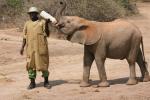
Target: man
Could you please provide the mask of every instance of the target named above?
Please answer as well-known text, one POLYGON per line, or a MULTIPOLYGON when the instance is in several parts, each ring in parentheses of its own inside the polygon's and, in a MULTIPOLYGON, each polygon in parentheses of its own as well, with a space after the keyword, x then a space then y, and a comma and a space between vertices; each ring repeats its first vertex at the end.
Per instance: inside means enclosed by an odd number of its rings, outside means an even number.
POLYGON ((49 35, 49 32, 48 23, 51 21, 47 20, 43 20, 39 19, 38 15, 39 13, 38 9, 35 7, 31 7, 28 12, 29 16, 30 16, 30 20, 26 22, 24 27, 23 34, 24 32, 23 38, 23 42, 22 47, 20 51, 20 54, 23 55, 24 49, 25 45, 26 46, 27 60, 27 64, 26 66, 28 73, 30 81, 31 81, 28 87, 28 89, 32 89, 36 87, 35 79, 36 77, 36 71, 41 71, 42 73, 42 77, 44 77, 44 87, 49 88, 50 88, 50 85, 48 81, 49 71, 48 72, 49 61, 48 44, 46 37, 50 36, 49 35))

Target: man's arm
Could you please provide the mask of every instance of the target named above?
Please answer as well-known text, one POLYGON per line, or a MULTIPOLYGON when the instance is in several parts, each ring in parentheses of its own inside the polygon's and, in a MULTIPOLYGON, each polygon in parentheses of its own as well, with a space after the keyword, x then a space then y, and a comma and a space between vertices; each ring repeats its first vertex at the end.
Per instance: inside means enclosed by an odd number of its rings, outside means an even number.
POLYGON ((21 55, 23 55, 25 44, 26 46, 26 40, 27 39, 23 38, 22 46, 20 52, 21 55))
POLYGON ((50 33, 49 29, 49 25, 47 25, 51 22, 48 18, 45 23, 45 32, 49 38, 50 33))
POLYGON ((21 55, 23 55, 25 44, 26 46, 26 41, 27 29, 27 21, 24 26, 23 33, 23 40, 20 52, 21 55))

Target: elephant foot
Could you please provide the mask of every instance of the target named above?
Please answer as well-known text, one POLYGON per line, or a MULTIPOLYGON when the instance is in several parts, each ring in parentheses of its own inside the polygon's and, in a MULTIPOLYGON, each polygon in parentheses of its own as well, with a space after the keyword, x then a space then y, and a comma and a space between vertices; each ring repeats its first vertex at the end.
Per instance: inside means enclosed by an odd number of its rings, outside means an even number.
POLYGON ((150 81, 150 76, 149 75, 145 75, 143 79, 143 82, 147 82, 150 81))
POLYGON ((81 82, 80 85, 80 87, 89 87, 91 85, 87 82, 81 82))
POLYGON ((108 82, 106 81, 104 82, 102 82, 97 85, 100 87, 109 87, 110 86, 108 82))
POLYGON ((146 73, 146 74, 142 76, 139 80, 141 81, 139 82, 146 82, 150 81, 150 78, 149 73, 146 73))
POLYGON ((135 79, 130 79, 127 81, 127 85, 134 85, 138 83, 139 82, 135 79))
POLYGON ((143 79, 145 78, 142 77, 138 78, 139 83, 140 82, 143 82, 143 79))

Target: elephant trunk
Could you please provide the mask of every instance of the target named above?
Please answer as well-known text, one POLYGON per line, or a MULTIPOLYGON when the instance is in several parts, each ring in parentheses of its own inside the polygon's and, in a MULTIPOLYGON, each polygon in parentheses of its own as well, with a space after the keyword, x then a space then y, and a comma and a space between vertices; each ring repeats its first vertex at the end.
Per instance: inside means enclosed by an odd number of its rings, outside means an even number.
POLYGON ((61 16, 62 16, 63 12, 66 7, 66 1, 65 0, 61 0, 59 3, 60 7, 56 12, 56 17, 57 21, 59 21, 61 16))

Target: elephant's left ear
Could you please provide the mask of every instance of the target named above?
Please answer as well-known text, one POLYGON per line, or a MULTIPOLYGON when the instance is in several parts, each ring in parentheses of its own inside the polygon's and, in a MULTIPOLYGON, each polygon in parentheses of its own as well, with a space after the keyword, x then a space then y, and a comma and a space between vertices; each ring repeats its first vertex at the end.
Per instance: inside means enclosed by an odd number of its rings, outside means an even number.
POLYGON ((70 41, 74 43, 85 44, 86 40, 86 33, 85 35, 83 31, 77 31, 70 37, 69 38, 71 39, 67 39, 70 41))
POLYGON ((80 24, 80 26, 77 32, 74 33, 71 40, 73 40, 73 42, 76 42, 81 43, 87 45, 95 44, 99 39, 100 39, 101 35, 99 31, 98 26, 94 23, 87 23, 83 24, 80 24))

